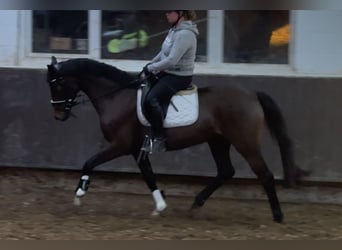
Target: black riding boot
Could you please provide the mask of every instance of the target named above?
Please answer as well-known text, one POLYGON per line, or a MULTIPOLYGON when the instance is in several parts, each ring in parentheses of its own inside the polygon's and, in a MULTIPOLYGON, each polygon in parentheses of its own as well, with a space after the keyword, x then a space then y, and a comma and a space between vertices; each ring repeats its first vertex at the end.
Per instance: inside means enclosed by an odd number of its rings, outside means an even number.
POLYGON ((166 140, 163 125, 164 117, 165 117, 163 109, 158 100, 154 99, 149 103, 148 114, 149 112, 149 121, 151 125, 152 148, 152 152, 162 152, 166 151, 166 140))

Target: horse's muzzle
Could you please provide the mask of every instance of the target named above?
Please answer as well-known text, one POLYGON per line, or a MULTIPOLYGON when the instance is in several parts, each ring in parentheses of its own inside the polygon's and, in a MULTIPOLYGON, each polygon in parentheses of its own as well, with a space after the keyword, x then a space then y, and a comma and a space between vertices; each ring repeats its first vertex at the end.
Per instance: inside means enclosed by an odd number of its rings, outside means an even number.
POLYGON ((66 121, 69 117, 69 112, 57 111, 55 111, 54 114, 55 119, 59 121, 66 121))

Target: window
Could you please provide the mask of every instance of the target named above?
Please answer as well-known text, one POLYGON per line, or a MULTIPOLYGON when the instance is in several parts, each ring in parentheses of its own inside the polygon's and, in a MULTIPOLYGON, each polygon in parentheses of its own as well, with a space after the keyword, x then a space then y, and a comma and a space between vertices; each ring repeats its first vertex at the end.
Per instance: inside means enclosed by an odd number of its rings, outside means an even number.
MULTIPOLYGON (((103 11, 99 10, 79 11, 43 11, 32 11, 32 50, 28 50, 28 53, 57 53, 83 55, 90 58, 100 59, 150 60, 160 51, 161 45, 170 27, 165 18, 165 11, 103 11)), ((199 32, 196 61, 218 66, 228 63, 288 64, 289 33, 290 29, 289 18, 289 11, 283 10, 265 10, 261 11, 255 10, 196 10, 197 18, 196 22, 199 32)), ((204 70, 206 66, 202 64, 204 70)))
POLYGON ((241 63, 267 63, 288 64, 289 26, 289 11, 271 11, 267 10, 259 11, 225 11, 224 26, 225 33, 224 38, 224 62, 241 63))
POLYGON ((33 24, 32 31, 33 29, 32 52, 57 53, 74 53, 79 54, 88 53, 88 11, 33 11, 33 24))
MULTIPOLYGON (((124 59, 147 60, 151 59, 160 51, 161 45, 170 27, 165 18, 165 11, 102 11, 102 18, 101 45, 101 57, 105 59, 124 59)), ((197 17, 196 23, 198 27, 200 34, 198 38, 197 61, 206 61, 206 30, 207 24, 206 15, 206 11, 196 11, 197 17)))

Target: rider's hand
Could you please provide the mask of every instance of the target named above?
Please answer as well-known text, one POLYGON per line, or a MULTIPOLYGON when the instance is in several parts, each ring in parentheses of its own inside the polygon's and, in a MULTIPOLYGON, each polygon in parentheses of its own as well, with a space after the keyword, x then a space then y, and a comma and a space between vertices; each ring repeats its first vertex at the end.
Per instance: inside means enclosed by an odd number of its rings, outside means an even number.
POLYGON ((146 77, 147 76, 151 74, 151 73, 148 69, 148 65, 152 64, 150 63, 146 64, 143 68, 143 70, 142 70, 146 77))

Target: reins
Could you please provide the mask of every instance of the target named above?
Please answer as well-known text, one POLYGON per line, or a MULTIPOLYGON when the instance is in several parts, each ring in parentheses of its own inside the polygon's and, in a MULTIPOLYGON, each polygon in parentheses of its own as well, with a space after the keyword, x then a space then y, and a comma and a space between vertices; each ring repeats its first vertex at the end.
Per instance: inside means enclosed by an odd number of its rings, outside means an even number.
MULTIPOLYGON (((124 89, 129 88, 129 87, 134 85, 140 82, 140 80, 139 79, 135 79, 131 81, 126 85, 124 86, 119 86, 121 87, 112 90, 102 95, 96 97, 91 100, 99 100, 106 97, 110 95, 112 95, 124 89)), ((76 101, 76 104, 74 106, 78 105, 79 104, 84 104, 89 102, 92 101, 88 98, 89 99, 84 99, 80 101, 76 101)), ((86 96, 81 94, 79 95, 77 95, 76 98, 86 96)))

